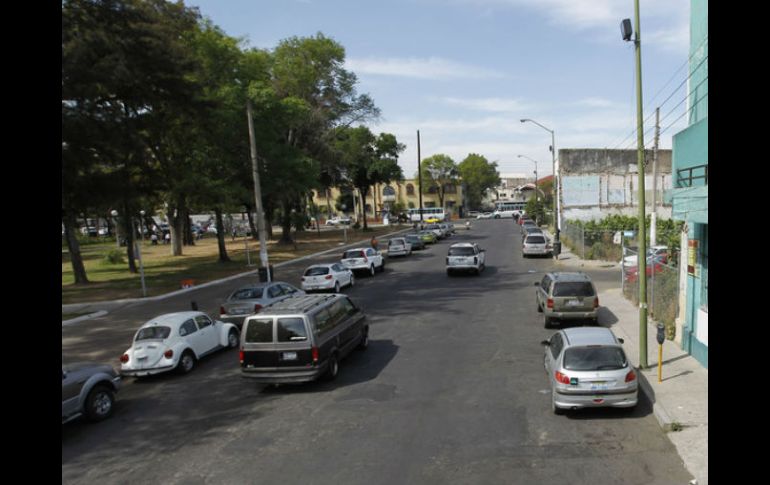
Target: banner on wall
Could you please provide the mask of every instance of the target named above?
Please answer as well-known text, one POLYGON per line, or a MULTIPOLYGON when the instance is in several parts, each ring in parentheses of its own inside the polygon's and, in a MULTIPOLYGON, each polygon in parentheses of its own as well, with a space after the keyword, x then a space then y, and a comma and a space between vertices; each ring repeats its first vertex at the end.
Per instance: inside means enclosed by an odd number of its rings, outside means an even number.
POLYGON ((688 253, 687 268, 688 274, 697 277, 699 276, 697 261, 698 251, 698 245, 699 241, 691 239, 688 242, 688 253))

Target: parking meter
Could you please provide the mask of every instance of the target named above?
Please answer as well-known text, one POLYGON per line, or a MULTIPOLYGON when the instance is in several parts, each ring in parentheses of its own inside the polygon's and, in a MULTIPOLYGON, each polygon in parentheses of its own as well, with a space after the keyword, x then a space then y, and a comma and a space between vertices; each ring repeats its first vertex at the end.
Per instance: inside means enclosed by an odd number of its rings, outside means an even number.
POLYGON ((657 324, 657 330, 656 339, 659 345, 658 368, 658 383, 662 382, 662 368, 663 348, 663 344, 665 340, 665 326, 662 324, 657 324))
POLYGON ((657 333, 656 338, 659 345, 663 344, 665 340, 665 326, 662 324, 658 324, 657 327, 657 333))

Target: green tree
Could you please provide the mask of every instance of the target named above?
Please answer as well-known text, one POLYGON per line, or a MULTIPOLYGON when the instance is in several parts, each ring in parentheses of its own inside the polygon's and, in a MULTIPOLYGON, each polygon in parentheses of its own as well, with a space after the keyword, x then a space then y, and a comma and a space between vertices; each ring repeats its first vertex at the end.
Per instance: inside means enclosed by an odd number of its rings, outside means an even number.
POLYGON ((481 155, 470 153, 458 166, 458 172, 465 186, 465 192, 468 208, 479 209, 481 208, 483 198, 487 190, 489 190, 499 185, 501 181, 499 175, 496 162, 489 163, 486 158, 481 155))
POLYGON ((447 188, 448 185, 457 185, 459 182, 459 174, 457 165, 449 156, 442 154, 437 154, 423 160, 421 164, 422 176, 423 181, 427 181, 421 189, 425 194, 434 187, 439 198, 440 207, 444 208, 444 201, 447 188))

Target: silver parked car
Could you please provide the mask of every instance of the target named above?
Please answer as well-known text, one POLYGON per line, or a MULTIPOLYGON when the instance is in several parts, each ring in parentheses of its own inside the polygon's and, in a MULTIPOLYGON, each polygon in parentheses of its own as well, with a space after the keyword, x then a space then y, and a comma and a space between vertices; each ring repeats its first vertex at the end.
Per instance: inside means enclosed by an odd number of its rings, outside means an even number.
POLYGON ((270 283, 257 283, 241 287, 234 291, 220 307, 220 320, 226 323, 231 323, 241 328, 245 318, 258 312, 264 307, 273 303, 295 295, 304 295, 305 292, 287 283, 274 281, 270 283))
POLYGON ((568 272, 552 272, 545 275, 541 282, 535 282, 534 285, 538 287, 536 291, 537 307, 538 312, 544 313, 544 328, 549 328, 554 320, 579 319, 589 320, 594 324, 598 324, 599 297, 595 287, 590 277, 584 273, 568 272))
POLYGON ((62 425, 83 415, 91 422, 101 421, 112 415, 115 402, 115 394, 121 386, 121 377, 110 365, 86 362, 62 365, 62 425))
POLYGON ((412 250, 412 244, 407 241, 404 237, 398 237, 396 238, 392 238, 388 240, 388 251, 387 255, 388 257, 401 255, 406 256, 411 254, 412 250))
POLYGON ((526 236, 522 244, 522 253, 524 257, 535 255, 542 256, 550 256, 552 250, 548 241, 544 234, 540 233, 541 234, 531 234, 526 236))
POLYGON ((622 347, 623 340, 616 338, 612 331, 606 328, 595 328, 579 327, 562 330, 555 334, 548 340, 540 342, 545 346, 544 364, 552 390, 552 411, 556 414, 561 414, 566 410, 593 407, 613 407, 630 408, 636 406, 638 399, 638 380, 635 370, 629 363, 622 347))

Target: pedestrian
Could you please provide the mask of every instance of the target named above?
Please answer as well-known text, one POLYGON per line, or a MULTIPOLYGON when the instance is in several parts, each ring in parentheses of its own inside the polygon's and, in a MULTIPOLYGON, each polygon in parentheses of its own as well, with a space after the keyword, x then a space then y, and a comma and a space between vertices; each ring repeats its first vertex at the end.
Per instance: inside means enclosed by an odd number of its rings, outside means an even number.
POLYGON ((375 236, 372 236, 370 243, 372 248, 375 250, 379 249, 378 248, 378 241, 375 236))
POLYGON ((170 244, 170 232, 166 232, 164 236, 164 244, 170 244))
POLYGON ((151 244, 153 245, 157 245, 158 243, 158 237, 156 233, 154 231, 151 235, 151 244))

